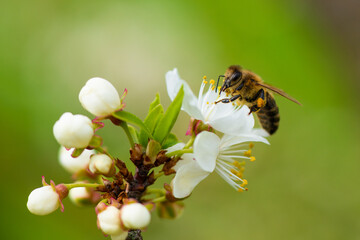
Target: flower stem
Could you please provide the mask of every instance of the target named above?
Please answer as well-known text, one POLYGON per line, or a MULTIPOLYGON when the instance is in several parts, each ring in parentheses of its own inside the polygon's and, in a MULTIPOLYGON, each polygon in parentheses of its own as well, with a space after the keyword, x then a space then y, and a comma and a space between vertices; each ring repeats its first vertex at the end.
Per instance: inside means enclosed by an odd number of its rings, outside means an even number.
POLYGON ((68 189, 69 190, 73 188, 80 187, 84 187, 95 188, 100 186, 103 184, 93 183, 72 183, 70 184, 64 184, 68 189))
POLYGON ((163 197, 156 198, 151 201, 151 202, 155 203, 159 202, 163 202, 166 201, 166 196, 161 196, 163 197))
POLYGON ((99 152, 107 155, 112 159, 114 159, 111 155, 111 154, 106 151, 106 150, 101 147, 98 147, 94 149, 99 152))
POLYGON ((162 171, 154 175, 155 180, 156 179, 164 175, 164 172, 162 171))
POLYGON ((134 146, 134 141, 129 130, 127 123, 123 121, 121 121, 120 125, 123 129, 126 134, 128 139, 132 149, 134 146))
POLYGON ((186 149, 190 148, 193 144, 196 136, 194 135, 196 134, 192 134, 192 136, 189 140, 184 147, 184 149, 186 149))
POLYGON ((166 191, 163 189, 154 189, 156 188, 150 189, 148 188, 145 193, 148 194, 157 194, 162 195, 166 194, 166 191))
POLYGON ((167 158, 168 157, 177 156, 175 155, 179 156, 183 155, 185 153, 193 153, 193 149, 181 149, 183 150, 178 150, 173 152, 167 153, 166 154, 167 158))

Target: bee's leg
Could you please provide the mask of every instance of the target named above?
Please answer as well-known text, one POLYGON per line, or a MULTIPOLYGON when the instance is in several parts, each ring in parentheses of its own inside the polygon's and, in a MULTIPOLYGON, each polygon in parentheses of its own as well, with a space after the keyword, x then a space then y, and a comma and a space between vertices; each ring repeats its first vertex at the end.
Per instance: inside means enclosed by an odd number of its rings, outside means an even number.
POLYGON ((244 86, 245 81, 242 81, 238 87, 235 89, 238 91, 240 91, 244 86))
POLYGON ((260 89, 252 100, 256 102, 255 103, 253 106, 252 105, 250 109, 249 116, 252 112, 256 112, 260 110, 260 108, 264 107, 265 105, 265 93, 263 89, 260 89))
POLYGON ((229 103, 234 101, 239 98, 241 98, 241 95, 236 95, 230 98, 224 99, 222 99, 220 100, 215 102, 215 104, 216 104, 220 102, 225 103, 229 103))

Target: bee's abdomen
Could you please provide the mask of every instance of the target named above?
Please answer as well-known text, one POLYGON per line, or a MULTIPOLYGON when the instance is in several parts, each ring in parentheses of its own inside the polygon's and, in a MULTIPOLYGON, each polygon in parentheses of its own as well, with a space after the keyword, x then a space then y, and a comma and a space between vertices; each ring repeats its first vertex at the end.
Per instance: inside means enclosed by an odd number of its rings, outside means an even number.
POLYGON ((273 97, 268 93, 266 93, 266 105, 260 109, 257 113, 257 115, 260 121, 261 126, 271 135, 275 133, 278 128, 280 119, 279 110, 279 109, 273 97))

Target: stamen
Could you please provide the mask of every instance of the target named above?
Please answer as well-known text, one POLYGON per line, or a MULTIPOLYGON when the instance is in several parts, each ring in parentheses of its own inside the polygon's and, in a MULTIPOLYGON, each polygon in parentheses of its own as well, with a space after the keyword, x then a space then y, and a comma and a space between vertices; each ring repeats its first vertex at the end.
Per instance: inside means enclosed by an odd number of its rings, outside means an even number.
POLYGON ((209 82, 204 79, 203 82, 205 84, 207 84, 209 82))
POLYGON ((214 91, 215 90, 215 86, 212 86, 211 90, 214 91))
POLYGON ((255 161, 257 159, 253 156, 251 156, 250 159, 251 162, 255 161))
POLYGON ((254 143, 250 142, 249 145, 249 147, 250 149, 254 147, 254 143))
POLYGON ((203 79, 206 80, 207 78, 206 74, 205 76, 204 74, 203 79))
POLYGON ((211 79, 210 82, 211 85, 214 85, 215 84, 215 80, 211 79))
POLYGON ((248 183, 249 182, 245 179, 243 179, 243 184, 242 182, 241 187, 243 187, 247 185, 248 183))
POLYGON ((244 152, 244 156, 251 157, 251 149, 248 150, 244 152))

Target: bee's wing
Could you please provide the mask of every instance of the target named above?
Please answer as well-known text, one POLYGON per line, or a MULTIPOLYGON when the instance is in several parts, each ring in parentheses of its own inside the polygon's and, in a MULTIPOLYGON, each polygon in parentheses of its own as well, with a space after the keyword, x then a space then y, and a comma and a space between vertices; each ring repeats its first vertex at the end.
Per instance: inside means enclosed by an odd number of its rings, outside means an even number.
POLYGON ((258 82, 256 82, 256 84, 261 86, 278 94, 296 103, 300 105, 302 105, 301 103, 294 98, 289 95, 282 90, 270 85, 264 83, 258 82))

